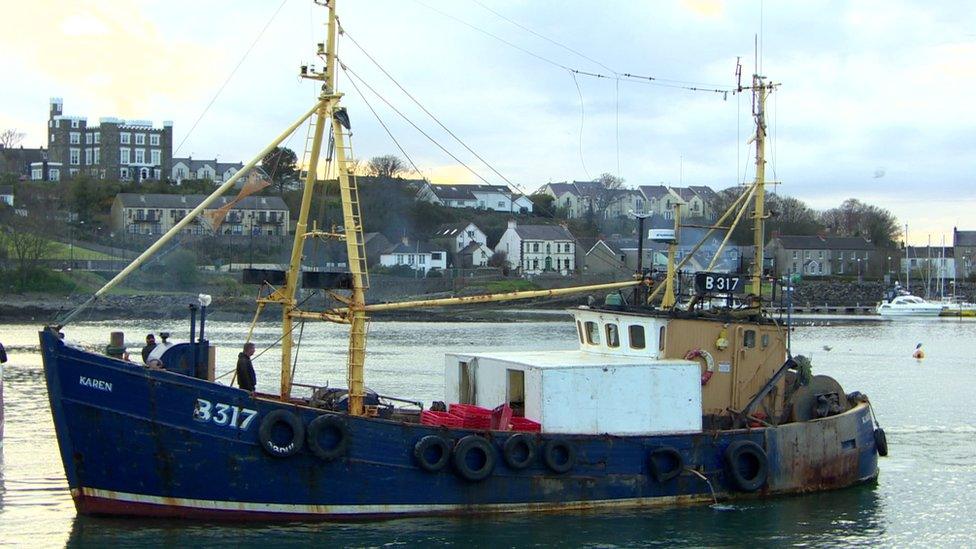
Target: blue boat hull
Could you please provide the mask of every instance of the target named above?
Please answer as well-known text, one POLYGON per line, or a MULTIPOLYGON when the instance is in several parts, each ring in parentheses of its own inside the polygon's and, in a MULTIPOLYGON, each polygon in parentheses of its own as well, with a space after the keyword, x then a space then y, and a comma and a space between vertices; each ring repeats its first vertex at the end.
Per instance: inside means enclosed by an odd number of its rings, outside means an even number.
POLYGON ((537 443, 560 438, 576 450, 576 461, 569 471, 557 474, 537 458, 524 469, 510 468, 500 456, 502 445, 512 433, 443 428, 379 419, 337 415, 347 426, 350 446, 343 456, 330 460, 319 459, 306 447, 290 457, 273 457, 261 446, 258 433, 262 419, 275 410, 287 409, 305 424, 329 412, 257 397, 238 389, 169 372, 153 370, 68 346, 48 331, 40 333, 46 380, 63 464, 75 504, 80 513, 233 519, 352 519, 431 514, 467 514, 672 505, 744 496, 783 494, 840 488, 874 479, 878 474, 873 422, 869 403, 863 402, 843 414, 813 421, 760 429, 640 436, 537 434, 537 443), (432 434, 452 442, 473 434, 483 436, 500 455, 490 475, 479 481, 466 480, 451 465, 432 473, 419 466, 413 450, 419 439, 432 434), (764 450, 769 464, 765 482, 754 492, 744 492, 733 480, 726 451, 736 441, 752 441, 764 450), (672 479, 656 481, 648 455, 660 447, 676 449, 686 469, 672 479))

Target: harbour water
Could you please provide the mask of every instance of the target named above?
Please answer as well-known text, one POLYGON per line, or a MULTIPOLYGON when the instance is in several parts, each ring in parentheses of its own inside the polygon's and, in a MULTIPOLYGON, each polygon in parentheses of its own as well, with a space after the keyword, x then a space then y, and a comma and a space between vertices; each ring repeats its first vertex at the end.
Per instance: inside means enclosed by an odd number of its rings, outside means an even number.
MULTIPOLYGON (((374 523, 240 524, 77 517, 67 490, 53 431, 34 324, 0 324, 0 338, 11 356, 5 370, 6 432, 0 462, 0 546, 127 546, 164 545, 247 546, 327 544, 341 546, 595 546, 606 547, 753 545, 849 546, 853 544, 947 546, 972 546, 976 537, 976 510, 971 503, 976 480, 976 407, 971 396, 976 375, 976 319, 923 319, 879 323, 796 328, 792 350, 813 358, 814 372, 834 376, 848 392, 858 390, 869 395, 888 436, 890 456, 880 460, 881 474, 878 483, 830 493, 670 509, 502 517, 405 519, 374 523), (919 362, 911 354, 919 341, 928 355, 919 362)), ((443 354, 450 350, 518 349, 530 342, 535 349, 573 348, 575 333, 571 322, 470 323, 376 322, 370 326, 366 384, 379 393, 431 401, 443 397, 443 354)), ((344 386, 346 338, 342 326, 308 323, 301 336, 296 382, 344 386)), ((187 323, 126 322, 78 323, 65 332, 69 341, 104 346, 111 330, 122 329, 131 345, 138 345, 147 332, 171 331, 176 339, 186 338, 187 323)), ((231 371, 248 325, 234 322, 208 322, 208 338, 218 346, 218 374, 231 371)), ((259 390, 277 391, 279 356, 273 347, 255 360, 259 390)), ((275 342, 279 334, 269 325, 254 332, 258 352, 275 342)))

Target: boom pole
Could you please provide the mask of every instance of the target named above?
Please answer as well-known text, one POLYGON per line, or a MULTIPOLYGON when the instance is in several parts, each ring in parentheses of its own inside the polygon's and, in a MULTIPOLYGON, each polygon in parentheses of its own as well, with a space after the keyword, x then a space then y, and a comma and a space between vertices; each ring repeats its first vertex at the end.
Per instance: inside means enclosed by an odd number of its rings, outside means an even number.
POLYGON ((764 208, 764 202, 765 194, 764 189, 765 181, 764 177, 765 165, 764 149, 765 145, 766 129, 764 107, 767 94, 767 88, 772 85, 764 82, 765 78, 757 74, 753 74, 753 92, 756 99, 755 114, 756 131, 755 135, 756 145, 756 177, 754 193, 754 254, 752 278, 752 286, 753 292, 757 297, 761 297, 761 287, 764 259, 764 223, 766 216, 764 208))

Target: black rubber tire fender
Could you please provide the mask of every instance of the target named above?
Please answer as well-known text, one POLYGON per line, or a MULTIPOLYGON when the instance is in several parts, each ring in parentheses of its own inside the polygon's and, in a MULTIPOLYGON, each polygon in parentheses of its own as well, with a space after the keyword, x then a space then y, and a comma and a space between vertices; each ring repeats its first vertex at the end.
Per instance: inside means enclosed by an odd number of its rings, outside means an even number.
POLYGON ((684 469, 684 457, 673 447, 666 446, 657 448, 651 451, 648 458, 648 465, 652 476, 657 482, 662 483, 673 479, 680 475, 684 469))
POLYGON ((346 420, 342 417, 336 415, 326 414, 317 417, 311 421, 306 429, 306 442, 311 453, 322 460, 330 461, 347 454, 350 443, 350 431, 346 420), (337 436, 337 443, 330 448, 323 448, 317 439, 323 430, 334 430, 337 436))
POLYGON ((739 440, 730 444, 725 453, 725 458, 733 485, 740 490, 746 492, 754 492, 761 488, 766 482, 768 475, 768 457, 760 445, 748 440, 739 440))
POLYGON ((884 457, 888 456, 888 447, 886 438, 886 434, 882 428, 879 427, 874 430, 874 439, 877 452, 879 456, 884 457))
POLYGON ((576 450, 574 446, 564 439, 551 439, 545 443, 542 455, 543 461, 548 468, 553 471, 560 474, 568 472, 575 466, 576 460, 576 450), (565 459, 560 460, 559 453, 565 454, 565 459))
POLYGON ((516 470, 524 469, 533 463, 536 457, 537 451, 535 441, 533 437, 525 433, 518 433, 509 437, 503 445, 502 450, 503 459, 509 468, 516 470))
POLYGON ((278 409, 269 413, 263 418, 258 431, 259 440, 262 448, 272 457, 281 458, 289 457, 299 452, 303 447, 305 435, 305 429, 299 417, 288 410, 278 409), (292 437, 288 444, 281 446, 277 445, 272 439, 272 431, 277 423, 283 423, 292 430, 292 437))
POLYGON ((437 472, 444 468, 450 459, 451 455, 451 448, 447 440, 440 436, 436 435, 428 435, 423 437, 415 444, 413 453, 415 459, 421 468, 429 472, 437 472), (430 450, 437 450, 436 459, 431 459, 430 450))
POLYGON ((464 437, 458 442, 453 451, 453 460, 455 468, 460 475, 467 480, 474 482, 480 481, 488 477, 493 471, 496 461, 496 449, 485 438, 475 435, 469 435, 464 437), (469 452, 479 452, 483 453, 484 461, 480 468, 475 469, 468 462, 468 456, 469 452))

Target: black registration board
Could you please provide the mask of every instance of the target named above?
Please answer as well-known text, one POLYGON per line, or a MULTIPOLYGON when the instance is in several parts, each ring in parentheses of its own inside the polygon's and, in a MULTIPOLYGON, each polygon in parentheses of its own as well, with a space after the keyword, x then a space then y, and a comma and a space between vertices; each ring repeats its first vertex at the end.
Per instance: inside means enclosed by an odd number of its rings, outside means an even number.
POLYGON ((743 288, 744 275, 724 273, 698 272, 695 276, 695 286, 697 294, 737 293, 743 288))

